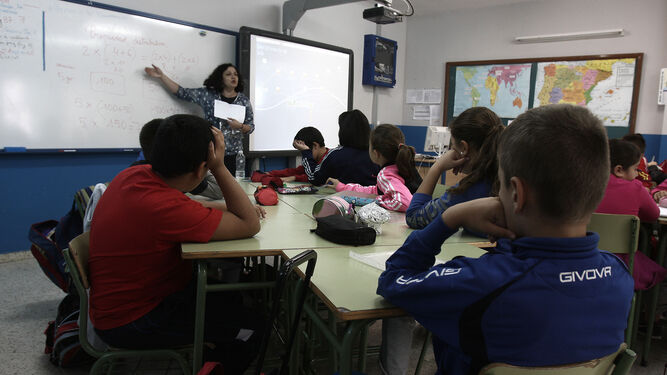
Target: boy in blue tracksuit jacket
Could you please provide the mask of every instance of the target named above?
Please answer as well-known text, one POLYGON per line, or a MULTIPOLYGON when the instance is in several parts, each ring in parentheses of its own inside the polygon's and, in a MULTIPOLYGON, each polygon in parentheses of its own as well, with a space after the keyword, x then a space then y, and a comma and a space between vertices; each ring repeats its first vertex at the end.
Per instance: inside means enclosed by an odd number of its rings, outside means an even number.
POLYGON ((598 234, 585 232, 590 216, 602 198, 608 177, 609 158, 606 133, 599 120, 585 108, 567 105, 553 105, 532 109, 519 116, 504 132, 499 143, 499 197, 478 199, 452 206, 424 229, 412 233, 401 248, 389 259, 379 280, 378 293, 410 314, 433 334, 433 346, 439 374, 476 374, 487 363, 500 362, 521 366, 547 366, 586 361, 613 353, 623 341, 633 290, 633 280, 624 264, 613 254, 597 249, 598 234), (433 264, 443 242, 461 226, 472 228, 498 239, 496 247, 478 259, 461 257, 437 266, 433 264))

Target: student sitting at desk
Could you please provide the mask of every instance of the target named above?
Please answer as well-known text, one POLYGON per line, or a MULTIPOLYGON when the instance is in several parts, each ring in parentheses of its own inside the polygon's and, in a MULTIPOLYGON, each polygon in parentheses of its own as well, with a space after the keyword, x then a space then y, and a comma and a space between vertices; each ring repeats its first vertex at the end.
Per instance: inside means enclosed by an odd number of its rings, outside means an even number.
MULTIPOLYGON (((315 170, 329 151, 325 144, 324 139, 320 131, 316 127, 309 126, 300 129, 296 134, 293 141, 293 147, 298 150, 302 151, 302 165, 295 168, 289 168, 277 170, 273 170, 256 176, 256 173, 253 173, 252 181, 260 182, 266 176, 279 178, 284 182, 292 181, 303 182, 309 182, 308 173, 306 173, 306 167, 310 171, 315 170)), ((311 171, 310 175, 313 175, 311 171)))
POLYGON ((378 195, 376 203, 389 210, 403 212, 408 208, 412 195, 422 181, 415 167, 414 160, 415 151, 413 147, 404 144, 405 140, 403 133, 398 127, 388 124, 380 124, 371 131, 369 153, 372 162, 382 167, 377 176, 377 183, 371 186, 364 186, 354 183, 347 184, 330 177, 329 182, 333 184, 336 191, 355 191, 378 195))
POLYGON ((370 160, 368 149, 370 133, 370 125, 365 115, 360 110, 355 110, 344 112, 338 117, 339 129, 339 146, 330 150, 319 163, 315 160, 312 150, 302 150, 302 162, 309 180, 314 185, 322 185, 327 182, 328 178, 334 178, 346 183, 357 183, 363 185, 371 185, 375 183, 379 167, 370 160))
MULTIPOLYGON (((609 141, 611 172, 604 197, 595 211, 599 213, 636 215, 642 222, 655 222, 658 218, 660 213, 657 205, 644 187, 642 180, 637 179, 638 169, 642 155, 638 147, 634 144, 625 140, 613 139, 609 141)), ((664 279, 667 275, 667 271, 642 252, 635 252, 633 267, 633 275, 636 290, 645 290, 652 287, 664 279)), ((616 254, 628 264, 629 259, 627 254, 616 254)))
MULTIPOLYGON (((259 231, 260 225, 254 206, 224 164, 225 144, 222 132, 198 117, 189 115, 175 115, 165 119, 156 133, 150 158, 150 164, 131 167, 121 172, 112 180, 97 206, 93 220, 90 237, 90 315, 97 333, 109 346, 133 349, 174 347, 193 343, 195 292, 191 263, 181 258, 181 242, 203 242, 251 237, 259 231), (202 181, 208 169, 212 171, 226 199, 226 207, 217 202, 198 202, 187 197, 183 192, 190 191, 202 181)), ((241 374, 257 354, 263 323, 236 295, 215 293, 207 299, 205 341, 214 344, 215 348, 207 356, 224 364, 225 373, 241 374)))
MULTIPOLYGON (((140 157, 143 156, 142 158, 132 163, 131 166, 147 164, 150 163, 149 159, 152 149, 153 140, 163 119, 157 118, 146 123, 142 128, 139 135, 139 139, 141 148, 142 149, 140 157)), ((197 187, 188 193, 195 195, 201 195, 211 199, 218 200, 223 198, 219 187, 213 176, 207 171, 207 175, 197 187)))
POLYGON ((504 132, 499 143, 499 197, 484 198, 458 204, 448 209, 423 230, 413 232, 401 247, 386 261, 386 269, 379 278, 378 293, 395 305, 405 310, 433 334, 433 346, 439 374, 459 375, 477 374, 482 367, 495 361, 520 366, 549 366, 586 361, 615 353, 622 344, 633 292, 633 280, 623 262, 612 254, 598 249, 598 234, 586 232, 587 222, 603 196, 609 172, 607 134, 599 119, 583 107, 567 105, 551 105, 531 109, 520 115, 504 132), (464 225, 498 238, 497 247, 479 258, 461 257, 433 266, 444 240, 464 225))
POLYGON ((637 168, 636 179, 640 181, 645 188, 650 189, 656 186, 656 183, 653 181, 652 176, 648 169, 648 162, 645 156, 646 143, 644 137, 639 133, 633 133, 631 134, 627 134, 622 137, 622 140, 626 141, 635 145, 638 149, 640 153, 639 164, 638 162, 637 168))
POLYGON ((414 195, 406 214, 406 221, 409 227, 417 229, 424 228, 447 209, 456 204, 474 199, 496 195, 498 191, 496 145, 504 126, 496 114, 487 108, 483 107, 474 107, 468 109, 460 114, 449 127, 451 131, 451 149, 438 159, 429 170, 421 185, 414 195), (432 198, 433 191, 442 174, 449 169, 453 169, 455 174, 461 172, 467 174, 458 185, 448 189, 441 197, 432 198))
POLYGON ((667 179, 653 189, 651 191, 651 195, 656 203, 658 203, 660 207, 667 207, 667 179))

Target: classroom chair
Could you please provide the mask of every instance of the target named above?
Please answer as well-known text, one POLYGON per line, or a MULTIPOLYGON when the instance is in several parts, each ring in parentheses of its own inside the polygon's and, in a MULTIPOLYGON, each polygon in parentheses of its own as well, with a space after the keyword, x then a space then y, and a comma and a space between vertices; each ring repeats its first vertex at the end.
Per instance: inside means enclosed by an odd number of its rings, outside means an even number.
MULTIPOLYGON (((150 358, 164 360, 175 360, 185 375, 190 373, 190 368, 185 357, 193 349, 189 348, 180 350, 163 349, 147 350, 131 350, 111 348, 103 351, 94 348, 88 340, 87 333, 87 319, 80 318, 79 323, 79 338, 81 345, 86 352, 97 359, 90 370, 90 374, 112 373, 114 362, 123 359, 139 359, 150 358)), ((64 249, 63 254, 73 282, 79 295, 80 303, 80 314, 88 313, 88 296, 87 291, 90 287, 88 279, 89 237, 89 232, 85 232, 69 242, 69 249, 64 249)), ((123 373, 128 373, 126 368, 122 368, 123 373)))
MULTIPOLYGON (((593 213, 587 228, 588 232, 597 232, 600 238, 598 245, 599 249, 608 251, 614 253, 629 254, 628 268, 632 274, 634 257, 638 247, 640 227, 640 222, 637 216, 631 215, 609 214, 593 213)), ((639 315, 636 311, 637 299, 637 294, 634 293, 627 325, 625 339, 628 347, 632 347, 636 337, 639 315)))
MULTIPOLYGON (((647 325, 640 357, 640 364, 647 367, 648 361, 648 356, 650 350, 655 322, 655 318, 660 291, 660 283, 647 291, 639 291, 637 305, 641 307, 643 302, 645 303, 645 307, 647 315, 646 320, 647 325), (644 302, 645 295, 648 299, 644 302)), ((648 256, 651 256, 650 238, 654 230, 655 223, 642 223, 640 228, 639 245, 639 250, 648 256)), ((662 265, 664 258, 664 254, 665 238, 660 238, 658 249, 658 259, 655 259, 658 264, 662 265)), ((665 237, 664 233, 659 236, 665 237)))
POLYGON ((624 375, 629 374, 631 368, 636 358, 636 353, 629 349, 625 343, 622 343, 618 351, 607 356, 601 358, 579 363, 569 364, 557 366, 535 367, 527 367, 515 366, 502 363, 492 363, 484 367, 479 373, 479 375, 579 375, 624 375))

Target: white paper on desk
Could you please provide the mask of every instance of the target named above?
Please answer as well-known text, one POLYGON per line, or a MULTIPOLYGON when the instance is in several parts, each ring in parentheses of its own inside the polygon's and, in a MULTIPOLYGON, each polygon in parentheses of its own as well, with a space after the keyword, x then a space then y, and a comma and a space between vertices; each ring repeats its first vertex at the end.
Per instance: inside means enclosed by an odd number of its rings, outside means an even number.
POLYGON ((214 105, 214 116, 221 119, 233 118, 241 123, 243 123, 245 119, 245 113, 246 109, 245 106, 227 103, 219 100, 215 100, 214 105))
MULTIPOLYGON (((390 251, 371 253, 360 253, 350 250, 348 256, 351 258, 368 265, 372 267, 382 271, 386 270, 386 262, 389 257, 393 255, 394 251, 390 251)), ((435 264, 441 264, 445 262, 436 258, 435 264)))
POLYGON ((659 207, 660 211, 660 217, 667 217, 667 208, 663 207, 659 207))

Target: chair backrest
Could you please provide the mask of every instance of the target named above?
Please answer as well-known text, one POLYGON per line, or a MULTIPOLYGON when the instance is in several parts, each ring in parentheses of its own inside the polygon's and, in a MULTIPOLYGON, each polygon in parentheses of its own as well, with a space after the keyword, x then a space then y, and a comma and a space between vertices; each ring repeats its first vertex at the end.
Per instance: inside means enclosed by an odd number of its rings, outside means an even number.
POLYGON ((602 250, 606 250, 614 253, 633 254, 637 251, 640 228, 640 223, 639 218, 633 215, 605 214, 594 213, 587 227, 587 231, 596 232, 600 237, 598 248, 602 250))
POLYGON ((492 363, 486 366, 480 371, 479 375, 528 375, 530 374, 545 375, 623 375, 628 374, 631 367, 637 355, 633 351, 628 349, 626 344, 622 343, 618 351, 604 357, 584 362, 557 366, 535 367, 527 367, 515 366, 502 363, 492 363))
MULTIPOLYGON (((82 312, 87 316, 88 306, 88 299, 87 290, 89 286, 88 278, 89 232, 85 232, 70 241, 69 248, 63 250, 63 255, 73 282, 79 295, 79 311, 82 312)), ((79 319, 79 341, 81 345, 87 353, 96 358, 101 357, 104 353, 93 346, 88 339, 88 319, 79 319)))
POLYGON ((88 270, 89 248, 89 232, 85 232, 70 241, 69 246, 69 252, 75 264, 82 284, 85 289, 89 289, 90 285, 88 279, 88 270))

